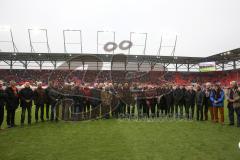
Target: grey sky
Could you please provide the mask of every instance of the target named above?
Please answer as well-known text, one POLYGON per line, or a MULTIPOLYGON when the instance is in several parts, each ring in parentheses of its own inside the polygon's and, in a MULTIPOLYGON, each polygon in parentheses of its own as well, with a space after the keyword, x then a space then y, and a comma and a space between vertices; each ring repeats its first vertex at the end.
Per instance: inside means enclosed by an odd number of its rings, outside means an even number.
MULTIPOLYGON (((63 46, 62 29, 81 29, 83 33, 83 51, 96 53, 96 30, 112 30, 116 31, 116 40, 118 42, 124 39, 129 39, 129 32, 148 32, 147 50, 147 54, 156 54, 159 44, 161 35, 166 39, 165 43, 172 43, 172 38, 176 33, 178 36, 178 41, 176 51, 176 55, 193 56, 206 56, 240 47, 240 0, 84 0, 0 0, 0 25, 6 25, 11 26, 17 46, 20 51, 30 51, 28 38, 27 29, 36 27, 43 28, 47 28, 49 33, 49 41, 52 52, 63 52, 63 46)), ((142 43, 141 38, 136 38, 136 43, 142 43)), ((140 53, 143 48, 139 47, 135 51, 140 53)), ((101 41, 111 41, 103 37, 101 41)))

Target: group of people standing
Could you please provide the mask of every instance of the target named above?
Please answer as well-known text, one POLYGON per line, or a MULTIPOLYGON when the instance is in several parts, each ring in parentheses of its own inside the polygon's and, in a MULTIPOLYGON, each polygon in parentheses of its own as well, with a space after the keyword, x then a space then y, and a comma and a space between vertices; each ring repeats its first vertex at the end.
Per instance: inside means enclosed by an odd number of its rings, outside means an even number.
POLYGON ((28 117, 27 121, 29 125, 32 123, 32 115, 31 117, 33 102, 35 106, 35 121, 39 122, 39 109, 40 111, 40 120, 45 121, 44 114, 46 114, 46 120, 58 121, 60 116, 64 120, 80 120, 104 118, 104 119, 124 117, 128 117, 147 118, 152 117, 156 118, 161 116, 168 117, 174 117, 180 119, 184 118, 189 119, 204 120, 208 120, 208 114, 210 114, 211 121, 216 122, 224 123, 224 100, 227 99, 229 115, 230 125, 234 125, 234 112, 237 116, 237 126, 240 127, 240 94, 237 83, 233 80, 230 84, 230 88, 224 91, 221 85, 217 83, 213 85, 211 83, 207 83, 201 86, 199 85, 191 85, 187 86, 179 85, 172 85, 166 84, 161 86, 135 83, 131 84, 127 83, 122 84, 120 83, 97 83, 92 86, 88 84, 73 84, 75 85, 65 84, 61 87, 56 83, 49 82, 49 86, 45 89, 42 87, 42 83, 37 83, 37 88, 33 90, 30 86, 30 82, 26 82, 23 88, 19 90, 14 81, 10 81, 6 89, 3 89, 3 82, 0 80, 0 127, 4 118, 4 107, 6 108, 7 114, 7 124, 9 128, 16 126, 15 123, 15 112, 19 105, 22 108, 21 113, 21 126, 24 126, 25 116, 26 110, 28 117), (59 110, 60 106, 62 107, 61 114, 59 110))

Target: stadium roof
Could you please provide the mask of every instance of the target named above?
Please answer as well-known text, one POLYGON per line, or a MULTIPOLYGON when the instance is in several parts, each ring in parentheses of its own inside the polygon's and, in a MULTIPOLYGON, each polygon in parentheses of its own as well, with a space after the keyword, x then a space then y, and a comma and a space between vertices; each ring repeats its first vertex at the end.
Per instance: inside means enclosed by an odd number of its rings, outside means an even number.
POLYGON ((240 48, 238 48, 233 50, 225 52, 224 52, 214 55, 210 56, 205 58, 204 61, 216 61, 218 63, 226 63, 232 61, 239 61, 240 59, 240 48))
POLYGON ((17 61, 76 61, 95 62, 99 61, 108 62, 126 62, 124 61, 133 62, 141 62, 146 61, 160 63, 167 63, 190 64, 196 64, 202 62, 209 62, 213 61, 217 63, 227 63, 232 61, 236 61, 240 60, 240 48, 239 48, 225 52, 220 53, 212 56, 206 57, 192 57, 174 56, 140 55, 136 55, 114 54, 102 54, 80 53, 75 53, 71 54, 67 53, 38 53, 20 52, 16 53, 10 52, 0 52, 0 60, 3 61, 12 61, 10 60, 17 61))
POLYGON ((75 53, 74 54, 64 53, 28 53, 26 52, 22 53, 0 52, 0 60, 3 61, 11 60, 16 61, 76 61, 95 62, 99 61, 108 62, 124 62, 126 61, 131 62, 135 62, 150 61, 160 63, 180 63, 185 64, 190 63, 194 64, 202 61, 203 57, 181 57, 174 56, 176 57, 170 56, 164 56, 144 55, 134 55, 114 54, 97 54, 83 53, 79 54, 75 53))
POLYGON ((139 67, 144 63, 150 64, 153 68, 156 64, 161 64, 164 68, 177 70, 182 69, 188 71, 196 71, 199 63, 204 62, 216 62, 216 66, 217 70, 236 69, 240 64, 240 48, 232 50, 207 57, 195 57, 173 56, 142 55, 120 54, 102 54, 80 53, 71 53, 73 54, 65 53, 41 53, 19 52, 0 52, 0 61, 4 62, 12 68, 14 63, 14 62, 18 62, 22 63, 25 69, 27 69, 29 62, 36 62, 39 66, 41 70, 43 62, 51 62, 56 69, 57 62, 69 62, 69 70, 70 68, 70 62, 107 62, 113 64, 113 63, 122 62, 126 65, 128 62, 137 63, 139 67))

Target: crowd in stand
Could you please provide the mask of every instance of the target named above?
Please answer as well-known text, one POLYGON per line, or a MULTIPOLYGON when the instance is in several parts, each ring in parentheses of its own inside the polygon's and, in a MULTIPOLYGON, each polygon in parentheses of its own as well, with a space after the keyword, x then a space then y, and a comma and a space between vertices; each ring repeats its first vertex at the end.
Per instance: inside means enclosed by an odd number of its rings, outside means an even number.
POLYGON ((29 82, 25 83, 22 89, 16 88, 16 81, 10 81, 7 87, 4 90, 2 81, 0 81, 0 125, 2 124, 4 116, 4 107, 7 112, 6 121, 9 128, 15 127, 15 113, 17 108, 21 106, 21 126, 24 126, 25 116, 27 110, 28 124, 32 123, 31 115, 33 104, 35 105, 35 122, 39 122, 39 109, 40 111, 40 121, 48 120, 53 121, 58 121, 60 117, 64 120, 76 120, 103 119, 127 117, 129 118, 136 117, 139 119, 148 118, 154 118, 165 117, 181 119, 204 121, 211 120, 212 122, 224 124, 224 100, 227 99, 227 106, 229 113, 230 125, 234 125, 234 118, 235 112, 237 117, 237 126, 240 127, 240 94, 236 80, 232 81, 228 89, 225 91, 219 82, 214 84, 208 83, 201 85, 182 85, 162 84, 164 85, 141 83, 111 83, 107 82, 103 83, 94 83, 94 85, 87 83, 66 83, 63 85, 54 81, 48 82, 48 87, 44 89, 41 82, 38 82, 36 89, 32 89, 29 82), (59 110, 61 105, 61 113, 59 110))
POLYGON ((209 72, 205 73, 193 72, 176 72, 150 71, 146 72, 130 71, 118 71, 114 70, 110 71, 105 70, 103 71, 90 70, 86 71, 78 70, 33 70, 15 69, 11 70, 7 69, 0 69, 1 79, 7 82, 14 79, 18 85, 22 85, 27 81, 34 85, 36 81, 41 81, 45 87, 49 83, 47 82, 52 80, 57 81, 63 85, 65 81, 70 82, 86 82, 91 83, 95 82, 99 83, 103 83, 107 81, 116 82, 132 82, 151 83, 159 84, 167 82, 175 84, 179 84, 183 85, 193 83, 203 84, 207 82, 215 83, 220 82, 223 86, 227 86, 233 80, 238 80, 239 76, 240 70, 220 71, 209 72))

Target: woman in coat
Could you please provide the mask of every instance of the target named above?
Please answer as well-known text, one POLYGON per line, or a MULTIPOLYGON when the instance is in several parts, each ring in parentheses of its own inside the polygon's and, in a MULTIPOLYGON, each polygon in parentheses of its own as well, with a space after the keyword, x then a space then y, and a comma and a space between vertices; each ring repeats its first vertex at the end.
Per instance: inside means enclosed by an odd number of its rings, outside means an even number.
POLYGON ((218 123, 219 122, 218 115, 218 110, 220 113, 220 121, 223 125, 224 121, 224 92, 221 88, 220 84, 215 84, 214 89, 214 91, 213 89, 210 95, 210 98, 213 106, 214 122, 218 123))

